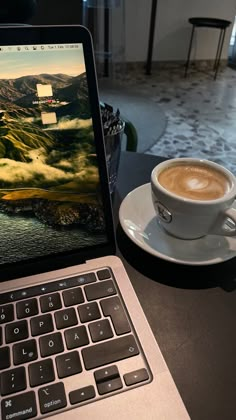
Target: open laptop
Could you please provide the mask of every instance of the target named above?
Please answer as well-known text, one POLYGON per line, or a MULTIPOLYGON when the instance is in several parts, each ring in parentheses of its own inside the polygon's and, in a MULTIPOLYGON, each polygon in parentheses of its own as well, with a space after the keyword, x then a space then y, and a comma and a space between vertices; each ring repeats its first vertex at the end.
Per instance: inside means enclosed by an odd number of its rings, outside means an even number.
POLYGON ((0 391, 2 420, 35 418, 76 419, 185 419, 189 417, 122 264, 115 255, 115 242, 98 96, 91 39, 89 32, 81 26, 51 26, 32 27, 0 27, 0 286, 0 391))

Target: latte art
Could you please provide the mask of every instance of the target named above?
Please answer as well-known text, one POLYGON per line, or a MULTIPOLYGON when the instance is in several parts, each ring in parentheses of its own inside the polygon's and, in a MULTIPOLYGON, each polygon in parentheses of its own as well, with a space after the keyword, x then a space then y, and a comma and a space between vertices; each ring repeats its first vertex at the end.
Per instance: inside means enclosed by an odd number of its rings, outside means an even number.
POLYGON ((158 181, 164 188, 173 193, 182 197, 197 200, 213 200, 222 197, 230 190, 231 186, 229 179, 221 172, 210 166, 187 163, 189 164, 180 164, 172 165, 163 170, 158 176, 158 181))

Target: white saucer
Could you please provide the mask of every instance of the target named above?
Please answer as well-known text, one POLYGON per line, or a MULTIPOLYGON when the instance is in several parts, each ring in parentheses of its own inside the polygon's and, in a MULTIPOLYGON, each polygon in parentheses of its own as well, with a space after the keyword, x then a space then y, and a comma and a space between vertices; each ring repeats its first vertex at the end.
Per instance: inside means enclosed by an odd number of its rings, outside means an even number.
POLYGON ((176 263, 191 265, 207 265, 216 264, 231 259, 236 256, 236 238, 212 235, 209 235, 199 239, 191 240, 184 240, 176 238, 170 235, 158 224, 151 198, 151 187, 149 183, 137 188, 128 194, 122 202, 119 212, 119 217, 122 228, 128 236, 134 243, 147 252, 162 259, 176 263))

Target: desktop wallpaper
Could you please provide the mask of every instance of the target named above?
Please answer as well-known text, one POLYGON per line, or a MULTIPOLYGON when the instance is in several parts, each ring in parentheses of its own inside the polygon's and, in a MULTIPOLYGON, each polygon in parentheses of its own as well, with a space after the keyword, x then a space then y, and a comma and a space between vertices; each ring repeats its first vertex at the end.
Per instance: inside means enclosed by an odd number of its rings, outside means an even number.
POLYGON ((77 44, 70 48, 42 46, 32 47, 23 46, 18 50, 0 52, 0 227, 0 264, 9 263, 81 248, 101 243, 106 241, 104 218, 99 191, 99 179, 87 85, 82 45, 77 44))

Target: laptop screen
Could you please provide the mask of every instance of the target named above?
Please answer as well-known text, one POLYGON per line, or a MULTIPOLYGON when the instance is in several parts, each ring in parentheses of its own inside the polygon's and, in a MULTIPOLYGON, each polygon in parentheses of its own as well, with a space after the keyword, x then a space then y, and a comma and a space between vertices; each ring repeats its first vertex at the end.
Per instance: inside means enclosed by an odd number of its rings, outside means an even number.
POLYGON ((104 209, 101 193, 100 176, 88 85, 83 44, 78 42, 0 45, 0 227, 0 266, 56 255, 62 255, 88 248, 96 248, 108 242, 104 209))

